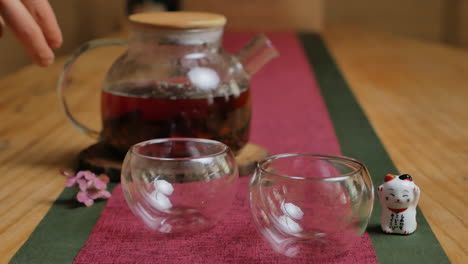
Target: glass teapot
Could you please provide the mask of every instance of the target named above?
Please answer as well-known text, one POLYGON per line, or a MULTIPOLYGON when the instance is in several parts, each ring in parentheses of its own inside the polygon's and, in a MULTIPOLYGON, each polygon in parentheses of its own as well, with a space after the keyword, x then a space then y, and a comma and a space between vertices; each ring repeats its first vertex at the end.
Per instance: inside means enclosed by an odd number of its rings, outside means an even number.
POLYGON ((76 51, 65 65, 58 84, 58 93, 66 115, 72 124, 87 135, 109 144, 123 154, 134 144, 150 139, 158 138, 181 137, 207 138, 217 140, 226 144, 236 153, 248 142, 251 114, 251 98, 249 84, 249 78, 271 59, 278 55, 276 50, 265 36, 259 35, 235 56, 230 55, 222 49, 222 34, 226 20, 224 16, 210 13, 182 12, 154 12, 136 14, 129 16, 129 42, 121 40, 97 40, 89 42, 76 51), (71 115, 63 94, 72 65, 79 56, 88 50, 107 45, 128 45, 128 49, 115 61, 107 73, 102 90, 101 103, 102 131, 98 132, 87 127, 80 123, 71 115))

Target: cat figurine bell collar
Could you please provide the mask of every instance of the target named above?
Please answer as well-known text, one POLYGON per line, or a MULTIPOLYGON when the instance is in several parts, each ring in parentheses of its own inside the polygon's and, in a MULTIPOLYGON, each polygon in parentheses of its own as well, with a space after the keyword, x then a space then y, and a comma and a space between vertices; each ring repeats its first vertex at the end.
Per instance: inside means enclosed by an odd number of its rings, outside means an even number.
POLYGON ((407 235, 412 233, 417 229, 416 210, 420 195, 420 189, 413 181, 412 177, 410 175, 406 174, 399 175, 387 174, 383 184, 378 187, 378 197, 382 208, 381 219, 381 227, 384 232, 390 234, 398 234, 407 235))

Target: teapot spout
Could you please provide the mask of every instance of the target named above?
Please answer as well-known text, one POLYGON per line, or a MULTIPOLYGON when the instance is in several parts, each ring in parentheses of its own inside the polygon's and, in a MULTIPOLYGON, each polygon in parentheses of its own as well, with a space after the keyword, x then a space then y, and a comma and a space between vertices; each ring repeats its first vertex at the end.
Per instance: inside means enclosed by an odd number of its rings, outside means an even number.
POLYGON ((236 56, 249 76, 253 75, 259 70, 267 63, 271 60, 279 55, 278 51, 272 44, 270 40, 265 36, 265 35, 261 34, 256 37, 242 49, 240 51, 236 56))

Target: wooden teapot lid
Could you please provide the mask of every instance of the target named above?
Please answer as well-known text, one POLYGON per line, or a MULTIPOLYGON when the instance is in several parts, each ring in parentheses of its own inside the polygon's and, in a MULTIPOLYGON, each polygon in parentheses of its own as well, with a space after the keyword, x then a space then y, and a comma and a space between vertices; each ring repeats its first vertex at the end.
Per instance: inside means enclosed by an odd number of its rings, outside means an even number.
POLYGON ((202 29, 209 28, 220 27, 225 26, 226 20, 225 16, 219 14, 202 12, 194 12, 178 11, 176 12, 151 12, 134 14, 129 17, 129 21, 134 24, 148 26, 153 26, 158 28, 175 29, 202 29))

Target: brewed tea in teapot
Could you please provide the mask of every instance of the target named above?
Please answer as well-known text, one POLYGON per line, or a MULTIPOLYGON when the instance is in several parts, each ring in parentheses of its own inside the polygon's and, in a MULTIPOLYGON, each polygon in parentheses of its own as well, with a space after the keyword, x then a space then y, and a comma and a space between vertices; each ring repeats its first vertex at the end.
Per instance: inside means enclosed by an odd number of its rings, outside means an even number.
POLYGON ((209 13, 183 12, 155 12, 132 15, 128 18, 130 22, 128 48, 113 64, 107 74, 102 88, 101 113, 103 128, 101 132, 94 131, 81 124, 73 118, 64 99, 63 92, 73 62, 83 53, 97 47, 127 43, 120 40, 97 40, 87 43, 75 53, 66 65, 59 82, 58 89, 67 117, 78 128, 87 134, 111 145, 123 154, 131 146, 142 141, 158 138, 184 137, 213 139, 227 144, 234 152, 238 151, 248 142, 251 116, 251 99, 249 81, 251 76, 273 57, 277 56, 277 52, 268 39, 262 35, 258 36, 235 56, 227 54, 222 48, 222 40, 223 28, 226 21, 225 16, 209 13))
MULTIPOLYGON (((139 87, 142 91, 141 97, 137 97, 133 94, 128 95, 122 94, 115 94, 104 90, 102 94, 102 106, 103 128, 102 135, 108 142, 122 150, 126 149, 128 145, 134 142, 140 142, 152 138, 186 137, 215 139, 229 145, 234 151, 238 150, 248 142, 251 113, 250 91, 246 85, 238 94, 221 95, 207 98, 201 97, 186 98, 174 96, 180 88, 174 84, 146 83, 139 87), (156 91, 156 96, 151 95, 156 91), (172 91, 166 93, 166 89, 172 91)), ((131 86, 135 90, 135 84, 125 84, 131 86)))

